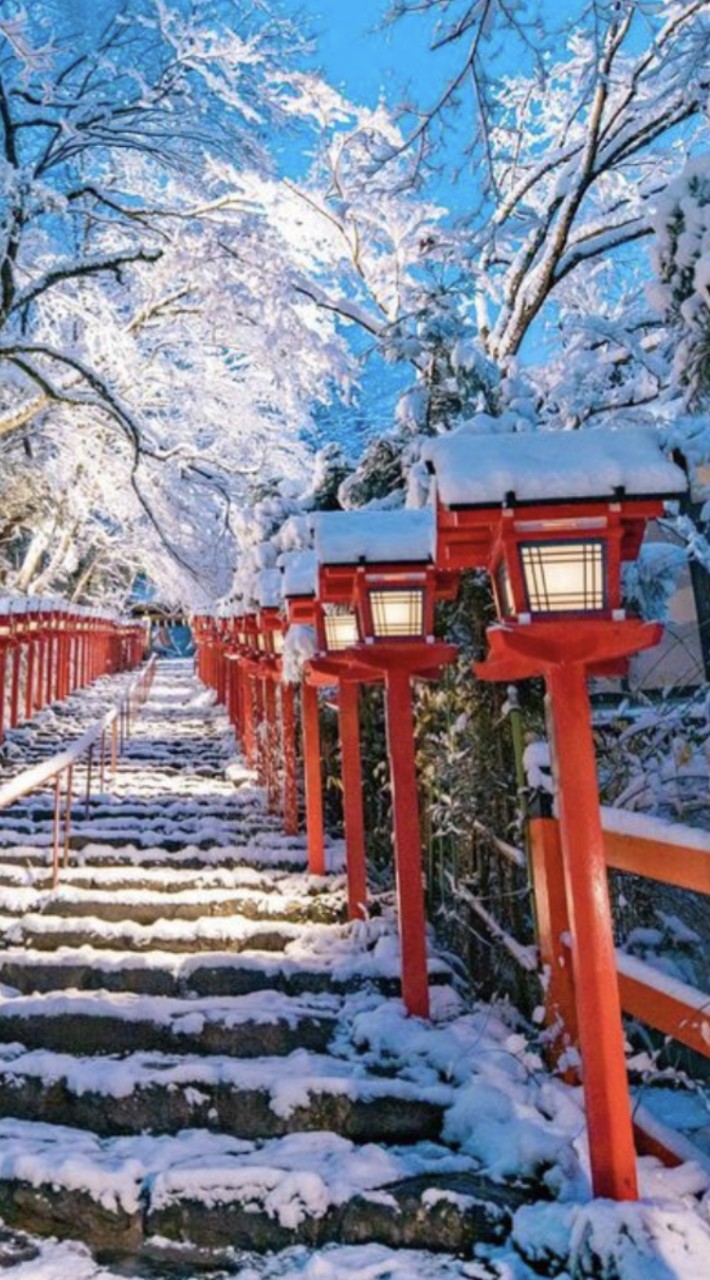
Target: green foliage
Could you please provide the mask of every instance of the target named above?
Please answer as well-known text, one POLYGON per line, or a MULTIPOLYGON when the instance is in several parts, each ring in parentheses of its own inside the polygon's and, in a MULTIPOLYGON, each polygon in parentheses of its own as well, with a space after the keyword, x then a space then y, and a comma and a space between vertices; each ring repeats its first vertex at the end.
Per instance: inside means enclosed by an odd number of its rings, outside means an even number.
POLYGON ((375 440, 369 445, 353 473, 340 488, 340 500, 347 509, 360 507, 375 499, 383 499, 402 489, 405 483, 402 455, 406 442, 402 436, 391 434, 375 440))

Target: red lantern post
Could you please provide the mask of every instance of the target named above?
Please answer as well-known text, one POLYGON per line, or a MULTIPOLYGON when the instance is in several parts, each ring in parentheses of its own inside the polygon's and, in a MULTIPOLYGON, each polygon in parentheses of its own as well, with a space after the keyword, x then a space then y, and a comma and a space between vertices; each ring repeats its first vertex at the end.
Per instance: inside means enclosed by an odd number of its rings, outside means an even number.
POLYGON ((5 597, 0 600, 0 743, 2 743, 5 734, 6 710, 8 695, 8 658, 11 653, 11 602, 9 598, 5 597))
MULTIPOLYGON (((324 674, 335 665, 348 672, 349 680, 381 678, 385 681, 388 751, 393 798, 393 827, 403 998, 409 1013, 427 1018, 429 1005, 426 935, 411 679, 435 674, 457 654, 454 647, 434 641, 434 606, 436 597, 450 594, 448 578, 437 573, 433 563, 436 530, 432 510, 421 511, 324 513, 315 518, 316 550, 319 563, 319 643, 326 657, 311 664, 324 674)), ((346 717, 353 710, 346 691, 346 717)))
POLYGON ((21 677, 23 657, 24 625, 25 603, 23 599, 13 599, 10 618, 11 630, 11 678, 10 701, 10 725, 13 729, 18 725, 20 716, 20 705, 21 677))
MULTIPOLYGON (((325 841, 321 762, 320 727, 318 688, 305 677, 301 686, 301 718, 308 868, 311 875, 325 874, 325 841)), ((289 642, 298 637, 309 636, 310 643, 305 648, 314 651, 316 561, 312 551, 284 553, 281 559, 283 576, 282 592, 286 605, 289 628, 289 642)), ((296 760, 295 731, 295 694, 292 689, 289 695, 290 718, 288 732, 285 724, 284 729, 288 768, 285 784, 290 796, 289 809, 291 826, 296 815, 296 760)), ((301 656, 305 647, 301 644, 301 656)))
POLYGON ((647 521, 663 513, 663 496, 679 496, 687 485, 682 471, 663 456, 653 431, 592 431, 484 437, 458 432, 426 444, 424 453, 437 480, 440 565, 446 569, 485 568, 491 574, 500 624, 489 629, 490 655, 475 668, 480 678, 507 681, 543 674, 548 690, 552 717, 565 888, 572 933, 572 956, 594 1194, 619 1199, 634 1199, 638 1191, 609 898, 586 676, 618 670, 618 661, 657 642, 661 628, 625 616, 621 595, 621 564, 636 559, 647 521))

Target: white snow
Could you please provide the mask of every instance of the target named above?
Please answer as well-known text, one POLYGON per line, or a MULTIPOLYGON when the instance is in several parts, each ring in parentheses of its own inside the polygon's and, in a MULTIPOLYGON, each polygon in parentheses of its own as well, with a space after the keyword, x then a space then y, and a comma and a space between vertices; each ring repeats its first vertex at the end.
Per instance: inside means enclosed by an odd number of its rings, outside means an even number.
POLYGON ((434 511, 430 507, 420 510, 323 512, 313 517, 317 561, 324 565, 401 562, 416 563, 427 563, 434 558, 436 547, 436 531, 434 511))
POLYGON ((690 827, 682 823, 672 822, 651 815, 609 806, 601 806, 602 827, 607 831, 635 836, 651 841, 669 846, 669 857, 673 845, 690 848, 710 855, 710 834, 702 829, 690 827))
POLYGON ((613 498, 619 486, 630 496, 683 494, 688 486, 683 471, 664 456, 658 435, 649 428, 620 430, 602 428, 579 431, 546 431, 484 435, 463 428, 424 443, 421 456, 434 467, 440 499, 446 505, 499 506, 511 492, 520 503, 571 498, 613 498))
POLYGON ((283 571, 282 593, 285 598, 314 596, 316 590, 317 572, 317 562, 315 552, 311 550, 300 550, 298 551, 284 552, 279 558, 279 564, 283 571))

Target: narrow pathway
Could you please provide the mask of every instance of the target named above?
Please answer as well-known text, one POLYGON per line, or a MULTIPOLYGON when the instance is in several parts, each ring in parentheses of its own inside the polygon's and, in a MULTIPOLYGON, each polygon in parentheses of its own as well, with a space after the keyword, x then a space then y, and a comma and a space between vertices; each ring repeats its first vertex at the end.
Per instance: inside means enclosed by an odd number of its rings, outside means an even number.
MULTIPOLYGON (((304 840, 284 837, 264 810, 262 793, 237 759, 228 722, 183 662, 164 662, 115 778, 86 814, 79 802, 74 813, 72 864, 53 893, 47 867, 51 827, 50 799, 35 796, 0 817, 0 1217, 38 1237, 58 1237, 69 1243, 41 1245, 42 1277, 222 1277, 434 1280, 500 1274, 470 1260, 473 1247, 506 1241, 516 1209, 541 1197, 578 1191, 585 1179, 574 1147, 584 1126, 570 1092, 548 1078, 517 1032, 515 1011, 465 1007, 443 959, 432 959, 434 1023, 406 1019, 397 995, 398 949, 390 902, 383 898, 369 922, 346 924, 342 876, 306 877, 304 840), (98 1272, 77 1238, 108 1268, 98 1272)), ((14 767, 45 748, 46 722, 9 743, 14 767)), ((66 709, 59 721, 68 731, 74 721, 66 709)))

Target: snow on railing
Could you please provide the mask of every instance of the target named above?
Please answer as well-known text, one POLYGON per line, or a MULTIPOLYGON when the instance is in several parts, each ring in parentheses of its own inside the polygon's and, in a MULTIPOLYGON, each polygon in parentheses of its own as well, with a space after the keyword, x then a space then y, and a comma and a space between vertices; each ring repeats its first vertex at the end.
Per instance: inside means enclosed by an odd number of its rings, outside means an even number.
POLYGON ((94 754, 98 745, 99 787, 103 789, 107 762, 110 757, 111 774, 115 773, 117 758, 130 734, 133 718, 138 707, 146 701, 153 681, 157 659, 154 654, 146 666, 124 691, 118 701, 104 716, 61 752, 24 770, 0 786, 0 812, 28 795, 53 784, 54 798, 52 861, 53 887, 57 887, 60 865, 60 847, 62 832, 62 781, 65 781, 64 798, 63 866, 68 866, 72 806, 74 797, 74 769, 81 761, 86 760, 85 798, 85 814, 89 814, 94 766, 94 754), (107 745, 110 732, 110 756, 107 745))

